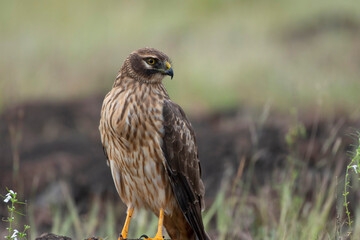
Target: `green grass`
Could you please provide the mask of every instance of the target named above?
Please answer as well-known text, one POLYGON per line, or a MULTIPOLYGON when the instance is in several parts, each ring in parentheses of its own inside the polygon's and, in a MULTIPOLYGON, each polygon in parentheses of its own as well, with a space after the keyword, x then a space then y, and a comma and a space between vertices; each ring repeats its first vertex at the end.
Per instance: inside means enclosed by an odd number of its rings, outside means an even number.
MULTIPOLYGON (((245 236, 250 236, 254 239, 297 239, 301 240, 318 239, 336 239, 347 236, 348 226, 344 220, 339 221, 331 215, 333 208, 336 204, 336 196, 342 194, 336 192, 337 185, 336 179, 328 178, 322 178, 314 187, 317 193, 312 201, 307 200, 305 194, 298 193, 296 182, 305 180, 298 173, 295 168, 284 173, 275 172, 270 184, 263 186, 256 186, 256 193, 250 193, 246 186, 246 181, 239 181, 236 188, 240 195, 230 195, 225 189, 218 194, 212 205, 208 206, 204 214, 204 222, 208 232, 214 235, 219 239, 238 239, 245 236)), ((99 202, 95 199, 88 213, 80 215, 76 209, 69 205, 66 211, 60 210, 59 206, 54 208, 53 225, 51 232, 61 235, 71 236, 77 239, 81 239, 95 235, 107 239, 114 239, 121 230, 122 221, 119 220, 119 214, 126 212, 124 207, 119 208, 119 201, 109 201, 105 203, 105 217, 99 211, 99 202)), ((143 234, 154 235, 158 219, 151 213, 141 210, 136 213, 130 225, 129 237, 136 238, 143 234)), ((354 235, 359 232, 359 211, 358 206, 353 216, 354 222, 352 229, 354 235)), ((342 213, 342 205, 338 211, 342 213)))
POLYGON ((0 29, 0 66, 1 108, 20 102, 31 100, 61 100, 84 97, 90 94, 103 94, 110 89, 115 76, 123 61, 131 51, 144 46, 151 46, 162 50, 173 58, 175 77, 173 81, 164 80, 173 99, 190 112, 206 111, 246 104, 261 107, 264 102, 271 102, 273 106, 286 111, 290 107, 306 108, 321 100, 324 111, 334 111, 335 106, 351 111, 358 108, 355 103, 359 102, 360 96, 355 89, 360 88, 358 61, 359 50, 356 46, 360 39, 357 29, 360 25, 360 5, 355 0, 343 1, 276 1, 199 1, 165 2, 155 0, 130 3, 123 1, 102 2, 96 1, 27 2, 19 1, 1 1, 0 20, 3 24, 0 29))
MULTIPOLYGON (((324 159, 318 160, 314 167, 308 164, 309 157, 307 153, 299 154, 298 143, 304 138, 312 140, 312 135, 306 137, 306 131, 294 110, 292 124, 287 133, 284 137, 289 149, 286 160, 282 166, 274 169, 266 178, 264 183, 256 179, 260 173, 256 170, 259 152, 254 152, 251 158, 242 160, 234 178, 221 178, 221 189, 209 203, 203 215, 204 224, 208 233, 216 239, 246 239, 277 240, 282 239, 307 240, 338 239, 355 239, 360 233, 360 207, 352 200, 360 190, 359 172, 355 172, 354 165, 359 169, 360 142, 356 142, 355 153, 349 162, 345 173, 342 161, 338 161, 343 149, 336 146, 337 137, 331 136, 326 140, 322 147, 325 152, 329 152, 324 159), (326 163, 321 166, 320 162, 326 163)), ((115 239, 121 230, 124 215, 126 208, 118 198, 114 199, 94 194, 85 205, 77 206, 65 182, 59 182, 61 194, 64 198, 64 204, 41 206, 42 209, 50 208, 50 219, 47 223, 49 227, 48 231, 60 235, 70 236, 76 239, 82 239, 93 236, 98 236, 104 239, 115 239)), ((135 238, 145 234, 151 236, 155 234, 158 219, 151 213, 141 210, 135 213, 130 225, 129 237, 135 238)), ((27 215, 32 239, 39 235, 43 230, 43 226, 38 226, 35 200, 29 198, 27 215)), ((268 117, 268 110, 265 106, 263 113, 254 124, 256 133, 262 128, 268 117)))
MULTIPOLYGON (((204 224, 208 232, 217 239, 246 239, 277 240, 281 239, 306 240, 339 239, 347 239, 351 236, 356 239, 360 232, 360 207, 353 201, 349 206, 348 199, 360 191, 359 173, 355 173, 352 166, 358 163, 358 153, 349 163, 345 181, 343 172, 339 178, 335 176, 333 167, 325 166, 318 172, 305 164, 307 156, 299 155, 296 150, 297 141, 305 137, 300 123, 295 123, 293 129, 290 129, 286 138, 290 149, 285 165, 280 168, 274 170, 264 184, 254 181, 256 170, 257 153, 249 160, 248 167, 244 170, 244 162, 240 165, 236 175, 233 179, 222 179, 221 189, 203 214, 204 224), (344 191, 348 198, 344 199, 344 191)), ((87 211, 80 212, 71 196, 65 183, 61 183, 62 192, 66 200, 65 206, 57 205, 52 207, 52 219, 50 232, 79 239, 92 236, 98 236, 104 239, 115 239, 121 230, 124 219, 119 218, 124 216, 126 209, 119 199, 105 200, 98 195, 92 199, 87 211)), ((155 234, 158 219, 151 213, 144 210, 136 211, 130 225, 129 237, 135 238, 145 234, 151 236, 155 234)), ((333 149, 332 153, 327 157, 326 162, 330 164, 338 153, 338 149, 333 149)), ((34 220, 30 221, 32 235, 37 233, 37 227, 34 220)), ((34 219, 33 213, 30 209, 28 217, 34 219)), ((342 168, 342 164, 337 162, 335 168, 342 168)), ((360 146, 357 144, 357 153, 360 151, 360 146)))

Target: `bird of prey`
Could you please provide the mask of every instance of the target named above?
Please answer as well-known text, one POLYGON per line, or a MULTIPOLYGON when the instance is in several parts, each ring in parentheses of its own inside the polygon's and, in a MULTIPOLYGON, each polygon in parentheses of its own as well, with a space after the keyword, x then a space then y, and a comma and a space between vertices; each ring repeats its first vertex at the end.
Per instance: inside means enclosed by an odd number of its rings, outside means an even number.
POLYGON ((143 48, 131 53, 124 62, 118 74, 111 90, 106 96, 103 102, 99 128, 104 151, 106 156, 118 194, 127 207, 127 216, 119 239, 126 239, 130 222, 134 209, 142 207, 150 210, 159 217, 158 229, 154 238, 147 238, 159 240, 163 239, 162 226, 165 227, 171 239, 209 239, 204 229, 201 213, 204 207, 204 186, 201 178, 201 171, 194 131, 182 108, 171 100, 162 82, 163 78, 168 75, 173 79, 173 70, 171 66, 169 57, 160 51, 152 48, 143 48))

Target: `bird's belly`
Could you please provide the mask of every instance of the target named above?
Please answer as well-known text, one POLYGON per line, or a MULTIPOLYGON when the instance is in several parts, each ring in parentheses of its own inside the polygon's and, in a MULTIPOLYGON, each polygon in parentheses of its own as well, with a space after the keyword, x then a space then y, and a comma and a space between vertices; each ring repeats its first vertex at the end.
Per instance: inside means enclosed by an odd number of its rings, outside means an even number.
MULTIPOLYGON (((120 160, 120 173, 121 177, 120 181, 123 186, 120 189, 119 194, 122 200, 128 205, 136 208, 143 207, 153 210, 156 213, 161 207, 167 212, 171 211, 171 202, 173 202, 173 197, 171 187, 168 179, 165 174, 165 169, 160 159, 155 159, 150 156, 149 148, 145 147, 141 147, 136 151, 123 154, 120 160)), ((113 179, 116 183, 116 178, 113 179)))

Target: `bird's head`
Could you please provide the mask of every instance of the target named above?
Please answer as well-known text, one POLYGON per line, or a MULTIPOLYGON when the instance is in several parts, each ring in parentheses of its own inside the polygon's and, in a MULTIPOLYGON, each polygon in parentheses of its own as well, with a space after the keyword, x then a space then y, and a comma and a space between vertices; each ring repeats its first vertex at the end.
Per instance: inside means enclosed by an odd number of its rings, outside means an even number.
POLYGON ((127 73, 133 78, 139 81, 149 83, 160 83, 165 76, 168 75, 173 79, 173 70, 171 66, 171 62, 168 56, 160 51, 153 48, 143 48, 135 51, 131 53, 124 63, 125 68, 127 73))

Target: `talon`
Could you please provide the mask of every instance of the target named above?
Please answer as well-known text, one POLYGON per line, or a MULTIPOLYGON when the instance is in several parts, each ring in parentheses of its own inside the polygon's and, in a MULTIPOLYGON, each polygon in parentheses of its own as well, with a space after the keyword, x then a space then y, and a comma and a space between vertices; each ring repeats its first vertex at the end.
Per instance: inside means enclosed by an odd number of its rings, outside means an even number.
POLYGON ((127 240, 127 238, 123 238, 122 234, 119 234, 118 240, 127 240))
POLYGON ((143 238, 144 237, 146 239, 150 238, 146 235, 144 233, 142 236, 141 235, 139 239, 143 238))

